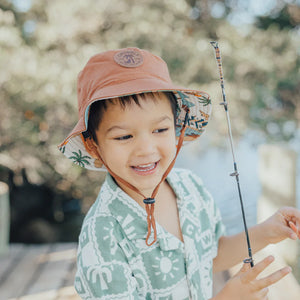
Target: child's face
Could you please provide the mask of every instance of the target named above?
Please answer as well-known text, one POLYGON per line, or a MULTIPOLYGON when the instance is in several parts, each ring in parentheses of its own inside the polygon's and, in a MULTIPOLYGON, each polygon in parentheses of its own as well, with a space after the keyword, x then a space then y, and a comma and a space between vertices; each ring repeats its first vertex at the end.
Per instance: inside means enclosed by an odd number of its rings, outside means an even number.
MULTIPOLYGON (((174 117, 172 111, 170 102, 164 94, 158 93, 155 100, 146 95, 146 99, 139 98, 140 106, 133 102, 123 107, 117 102, 113 104, 108 104, 107 110, 103 115, 102 119, 96 132, 99 143, 99 150, 102 158, 111 170, 119 176, 140 190, 146 197, 150 197, 154 189, 161 179, 166 170, 175 156, 175 138, 174 117)), ((121 188, 126 192, 131 195, 132 191, 127 187, 118 182, 121 188)))

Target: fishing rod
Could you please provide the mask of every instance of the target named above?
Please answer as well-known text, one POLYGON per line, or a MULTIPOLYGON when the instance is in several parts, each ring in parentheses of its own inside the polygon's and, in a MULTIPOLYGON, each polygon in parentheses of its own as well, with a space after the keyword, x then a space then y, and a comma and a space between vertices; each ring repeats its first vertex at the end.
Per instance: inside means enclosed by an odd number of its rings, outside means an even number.
POLYGON ((214 47, 216 60, 219 71, 220 82, 222 93, 223 102, 220 103, 224 108, 226 114, 228 131, 232 156, 233 160, 234 172, 229 175, 236 178, 237 185, 240 203, 242 213, 244 228, 245 233, 247 242, 249 258, 244 259, 244 263, 250 263, 251 267, 255 266, 254 265, 252 254, 246 219, 245 214, 242 196, 239 179, 239 175, 236 161, 235 156, 232 133, 231 125, 228 108, 228 104, 226 100, 224 81, 222 66, 221 56, 219 47, 217 41, 212 41, 211 44, 214 47))

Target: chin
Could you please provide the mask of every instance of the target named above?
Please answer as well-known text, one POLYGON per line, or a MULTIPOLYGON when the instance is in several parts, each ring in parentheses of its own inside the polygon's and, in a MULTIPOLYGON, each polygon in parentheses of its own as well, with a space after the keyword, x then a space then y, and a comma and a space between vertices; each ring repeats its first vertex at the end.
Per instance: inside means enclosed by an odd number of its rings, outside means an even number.
POLYGON ((143 185, 143 183, 133 182, 132 185, 139 189, 140 192, 143 193, 146 197, 150 197, 152 193, 156 187, 159 183, 161 179, 161 178, 158 179, 149 181, 151 180, 147 179, 147 183, 146 181, 143 185))

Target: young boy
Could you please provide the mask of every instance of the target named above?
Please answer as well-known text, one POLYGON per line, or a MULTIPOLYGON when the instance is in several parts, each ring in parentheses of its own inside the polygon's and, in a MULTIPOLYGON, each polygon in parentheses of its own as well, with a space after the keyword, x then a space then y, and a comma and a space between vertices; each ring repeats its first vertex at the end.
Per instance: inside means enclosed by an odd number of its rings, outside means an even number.
MULTIPOLYGON (((212 299, 212 272, 222 271, 242 261, 247 255, 243 233, 232 236, 225 236, 220 214, 213 200, 198 177, 186 170, 172 169, 183 141, 191 141, 200 136, 208 122, 212 103, 206 93, 175 86, 171 81, 165 61, 147 51, 136 48, 126 48, 97 54, 90 59, 78 78, 79 121, 71 133, 60 146, 60 150, 77 164, 92 170, 107 170, 108 174, 97 199, 90 209, 84 221, 79 239, 78 258, 78 268, 75 281, 75 287, 79 295, 84 299, 212 299)), ((291 271, 288 267, 274 273, 266 278, 257 281, 256 276, 273 261, 271 256, 251 267, 246 263, 237 275, 230 279, 224 288, 214 299, 266 299, 267 287, 279 280, 291 271)), ((300 212, 293 208, 283 208, 265 222, 249 229, 254 253, 270 243, 276 243, 286 238, 297 239, 297 236, 289 226, 289 222, 300 225, 300 212)))

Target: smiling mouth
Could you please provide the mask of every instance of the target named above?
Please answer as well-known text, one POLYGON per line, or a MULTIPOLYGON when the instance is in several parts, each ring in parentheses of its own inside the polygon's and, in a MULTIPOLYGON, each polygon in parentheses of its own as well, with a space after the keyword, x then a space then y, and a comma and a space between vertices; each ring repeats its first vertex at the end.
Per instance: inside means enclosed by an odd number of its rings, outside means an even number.
POLYGON ((137 172, 140 173, 148 174, 155 170, 159 162, 158 160, 157 162, 146 164, 134 166, 131 166, 132 169, 137 172))

